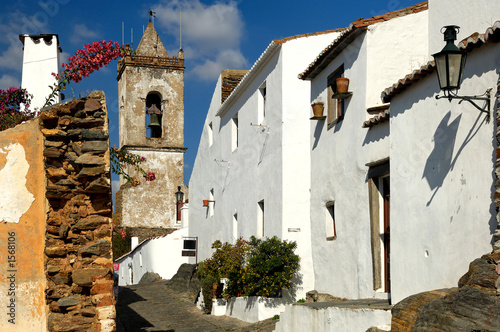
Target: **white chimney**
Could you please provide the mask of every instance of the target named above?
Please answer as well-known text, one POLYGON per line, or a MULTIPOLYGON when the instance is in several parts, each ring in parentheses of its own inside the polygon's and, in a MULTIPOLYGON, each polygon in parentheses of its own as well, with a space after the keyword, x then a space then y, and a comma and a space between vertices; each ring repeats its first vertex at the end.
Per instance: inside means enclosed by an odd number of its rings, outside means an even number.
MULTIPOLYGON (((18 36, 24 46, 22 76, 22 88, 26 89, 28 93, 33 95, 30 107, 31 110, 40 109, 44 104, 51 91, 48 85, 53 85, 57 82, 52 73, 60 74, 60 65, 59 56, 62 51, 60 47, 57 34, 45 34, 33 35, 26 34, 18 36)), ((57 95, 55 103, 60 103, 60 97, 57 95)))

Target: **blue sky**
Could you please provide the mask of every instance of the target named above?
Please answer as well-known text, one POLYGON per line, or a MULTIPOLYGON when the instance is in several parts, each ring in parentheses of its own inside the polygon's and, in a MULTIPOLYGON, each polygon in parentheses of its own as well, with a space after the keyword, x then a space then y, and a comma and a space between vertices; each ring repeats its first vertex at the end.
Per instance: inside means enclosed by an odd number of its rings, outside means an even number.
MULTIPOLYGON (((133 46, 137 46, 143 31, 148 22, 150 8, 156 11, 155 28, 170 55, 176 55, 180 45, 179 13, 182 9, 182 47, 185 52, 185 145, 188 149, 185 155, 185 183, 188 184, 205 118, 219 73, 224 69, 249 69, 271 41, 298 34, 309 33, 345 27, 358 18, 367 18, 416 4, 419 0, 378 0, 324 1, 312 0, 306 1, 286 0, 230 0, 212 1, 200 0, 112 1, 42 0, 20 0, 11 3, 1 2, 0 8, 0 89, 21 85, 22 45, 16 36, 23 34, 57 33, 65 57, 72 55, 85 44, 97 40, 107 40, 122 41, 122 21, 125 27, 125 42, 130 43, 133 29, 133 46)), ((77 84, 71 84, 65 95, 82 96, 92 90, 101 90, 105 92, 109 112, 111 144, 118 144, 118 109, 116 71, 116 61, 77 84)))

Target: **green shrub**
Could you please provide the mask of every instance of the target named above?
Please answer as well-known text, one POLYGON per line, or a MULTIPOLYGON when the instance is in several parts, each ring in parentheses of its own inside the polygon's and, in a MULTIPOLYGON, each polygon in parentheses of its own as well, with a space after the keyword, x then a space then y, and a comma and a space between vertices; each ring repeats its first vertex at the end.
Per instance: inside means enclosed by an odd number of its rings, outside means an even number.
POLYGON ((277 236, 263 240, 252 237, 249 243, 241 238, 237 240, 236 244, 224 243, 216 240, 211 247, 216 249, 212 257, 198 264, 198 277, 201 281, 209 276, 217 280, 224 278, 228 279, 224 292, 224 297, 245 296, 254 296, 277 297, 281 296, 281 291, 294 286, 292 279, 299 267, 299 256, 294 253, 297 243, 280 240, 277 236))
POLYGON ((295 273, 298 271, 300 258, 294 252, 297 246, 296 241, 289 242, 285 240, 281 240, 275 236, 271 238, 266 238, 266 240, 258 239, 252 236, 250 240, 250 251, 248 261, 243 276, 245 286, 246 284, 245 294, 251 296, 280 297, 282 289, 288 289, 294 286, 292 279, 295 273))
POLYGON ((211 313, 213 302, 214 293, 213 286, 214 283, 218 283, 219 281, 218 279, 210 275, 207 275, 201 282, 203 299, 204 303, 204 310, 207 314, 211 313))

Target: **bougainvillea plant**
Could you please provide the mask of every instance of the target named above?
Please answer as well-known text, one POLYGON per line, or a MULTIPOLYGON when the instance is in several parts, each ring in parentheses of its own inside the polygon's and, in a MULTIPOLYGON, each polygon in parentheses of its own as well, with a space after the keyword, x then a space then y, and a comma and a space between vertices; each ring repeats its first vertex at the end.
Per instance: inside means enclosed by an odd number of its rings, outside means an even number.
POLYGON ((136 154, 131 153, 125 149, 123 147, 119 149, 114 146, 110 150, 111 169, 115 174, 122 175, 127 181, 132 183, 133 186, 140 184, 140 181, 136 177, 131 175, 127 173, 126 169, 126 165, 129 165, 144 177, 146 181, 152 181, 156 179, 155 172, 146 172, 141 168, 140 164, 146 161, 146 158, 140 156, 136 154))
POLYGON ((31 112, 29 109, 32 96, 28 93, 26 89, 11 87, 6 90, 0 90, 0 131, 2 131, 15 126, 20 123, 36 116, 38 112, 31 112), (24 103, 24 110, 19 106, 24 103))
POLYGON ((125 56, 133 52, 130 47, 121 45, 117 42, 101 40, 101 41, 85 45, 83 49, 77 50, 74 56, 68 57, 69 63, 62 65, 64 69, 61 74, 52 73, 58 82, 51 86, 52 91, 46 99, 44 107, 52 105, 56 99, 56 96, 71 82, 79 83, 83 77, 87 77, 92 73, 107 65, 112 61, 125 56))

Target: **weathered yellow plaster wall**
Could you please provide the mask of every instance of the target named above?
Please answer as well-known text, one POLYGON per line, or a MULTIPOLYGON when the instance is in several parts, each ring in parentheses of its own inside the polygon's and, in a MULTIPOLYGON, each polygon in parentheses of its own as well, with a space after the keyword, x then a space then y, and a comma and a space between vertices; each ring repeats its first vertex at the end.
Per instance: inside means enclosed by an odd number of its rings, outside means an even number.
POLYGON ((39 130, 38 118, 11 129, 0 132, 0 331, 46 331, 46 305, 45 298, 46 278, 44 272, 45 219, 45 172, 43 162, 43 145, 42 136, 39 130))

